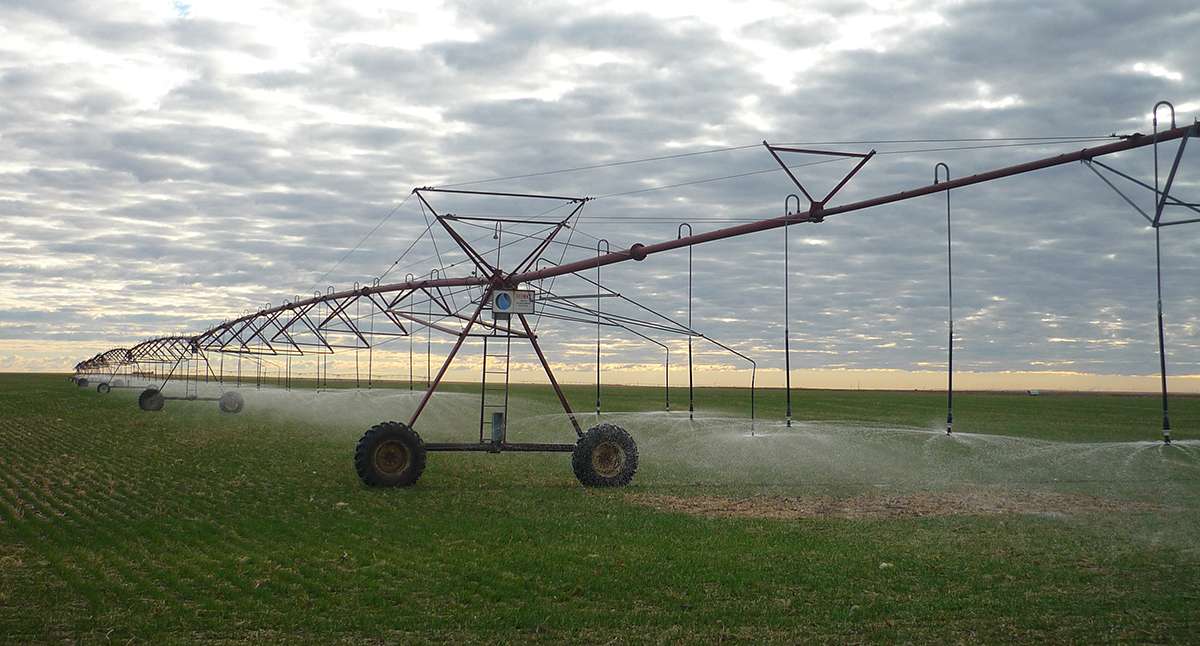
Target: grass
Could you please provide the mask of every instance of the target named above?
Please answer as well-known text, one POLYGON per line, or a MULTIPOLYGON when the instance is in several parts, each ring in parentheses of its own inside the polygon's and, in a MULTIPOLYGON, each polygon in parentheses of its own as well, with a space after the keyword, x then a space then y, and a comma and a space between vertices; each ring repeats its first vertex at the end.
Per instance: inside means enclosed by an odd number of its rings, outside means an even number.
MULTIPOLYGON (((742 495, 756 487, 723 475, 698 482, 686 459, 678 463, 650 436, 642 474, 627 491, 590 491, 575 484, 566 455, 432 455, 421 483, 408 490, 373 490, 360 486, 349 459, 363 426, 258 409, 227 417, 212 404, 170 402, 161 414, 140 413, 129 390, 105 395, 72 387, 61 376, 0 375, 0 639, 13 643, 76 641, 193 642, 593 642, 598 643, 919 641, 1187 642, 1200 630, 1200 556, 1193 539, 1199 516, 1194 448, 1122 476, 1097 469, 1103 495, 1147 501, 1169 491, 1170 508, 1090 515, 980 515, 921 518, 780 520, 706 517, 661 512, 632 503, 627 494, 692 493, 742 495)), ((1090 445, 1156 439, 1157 400, 1131 396, 963 394, 956 398, 957 426, 984 433, 1090 445)), ((802 391, 795 399, 797 419, 845 420, 935 428, 946 403, 938 394, 802 391)), ((612 387, 605 390, 605 408, 631 411, 661 408, 662 389, 612 387)), ((701 388, 697 403, 732 418, 745 415, 746 391, 701 388)), ((1196 438, 1200 399, 1173 399, 1178 439, 1196 438)), ((550 410, 550 394, 537 386, 516 386, 513 393, 536 410, 550 410)), ((759 416, 777 419, 783 414, 781 392, 760 393, 759 416)), ((577 407, 591 408, 591 388, 568 389, 577 407)), ((672 392, 673 408, 686 408, 686 391, 672 392)), ((787 495, 806 495, 804 485, 792 483, 787 495)))

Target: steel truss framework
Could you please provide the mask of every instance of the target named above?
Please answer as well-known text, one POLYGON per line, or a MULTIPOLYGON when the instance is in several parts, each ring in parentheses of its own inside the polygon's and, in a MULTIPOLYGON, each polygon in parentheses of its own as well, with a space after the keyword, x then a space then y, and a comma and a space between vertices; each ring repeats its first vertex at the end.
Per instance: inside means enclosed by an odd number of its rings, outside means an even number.
MULTIPOLYGON (((533 316, 603 327, 622 329, 662 348, 670 365, 669 347, 649 333, 681 334, 688 338, 690 369, 692 338, 703 338, 751 363, 751 407, 753 411, 753 359, 696 331, 690 323, 690 261, 688 323, 679 322, 601 285, 600 268, 627 261, 641 262, 650 256, 728 238, 805 223, 819 223, 831 217, 1076 162, 1083 162, 1151 223, 1156 229, 1200 220, 1162 221, 1165 207, 1184 207, 1200 213, 1200 206, 1170 195, 1187 140, 1197 134, 1197 123, 1176 127, 1172 108, 1172 128, 1158 132, 1156 105, 1154 133, 1123 136, 1118 141, 959 178, 935 176, 933 184, 836 206, 827 204, 875 155, 765 145, 807 200, 805 207, 797 195, 787 196, 784 215, 700 233, 682 224, 676 238, 648 245, 639 243, 612 252, 606 240, 596 244, 594 256, 570 262, 554 262, 545 256, 552 245, 573 246, 557 239, 571 228, 590 198, 460 190, 425 187, 412 192, 473 266, 470 275, 449 276, 436 269, 427 277, 408 276, 401 282, 381 284, 380 279, 342 291, 333 290, 271 304, 191 336, 169 336, 147 340, 131 348, 107 350, 76 365, 74 380, 85 386, 89 377, 111 380, 118 375, 144 379, 161 389, 182 370, 187 379, 224 381, 224 366, 214 372, 209 355, 235 356, 239 363, 244 356, 260 369, 268 361, 285 361, 290 379, 292 358, 307 356, 325 357, 340 351, 372 351, 377 346, 406 336, 411 342, 416 331, 445 333, 455 339, 451 350, 431 376, 406 426, 413 428, 468 338, 516 340, 529 343, 578 437, 585 435, 578 414, 571 408, 540 345, 536 327, 525 314, 515 314, 512 321, 484 320, 494 291, 533 287, 537 292, 540 310, 533 316), (543 200, 570 206, 569 215, 555 220, 456 215, 437 211, 432 200, 440 194, 543 200), (779 152, 843 156, 859 161, 822 199, 816 199, 782 161, 779 152), (1100 161, 1100 157, 1147 146, 1156 147, 1156 181, 1153 187, 1100 161), (1102 174, 1102 170, 1156 193, 1153 216, 1145 212, 1102 174), (1157 145, 1176 140, 1181 143, 1164 186, 1158 187, 1157 145), (553 291, 554 278, 571 274, 595 286, 595 294, 560 294, 553 291), (495 227, 496 251, 478 249, 461 233, 461 227, 495 227), (609 298, 628 302, 650 315, 645 320, 604 311, 600 302, 609 298), (500 250, 519 240, 533 248, 504 268, 500 250), (456 295, 467 294, 467 304, 458 305, 456 295), (519 233, 520 227, 535 227, 534 233, 519 233), (502 243, 502 232, 516 239, 502 243), (595 270, 595 280, 582 273, 595 270), (594 306, 580 303, 595 298, 594 306)), ((509 443, 503 433, 485 441, 482 432, 478 443, 425 444, 426 450, 481 451, 574 451, 576 443, 509 443)), ((1164 440, 1170 440, 1166 398, 1165 352, 1161 332, 1161 278, 1159 316, 1162 363, 1164 440)), ((600 348, 597 342, 597 413, 600 408, 600 348)), ((689 368, 689 411, 692 407, 691 372, 689 368)))

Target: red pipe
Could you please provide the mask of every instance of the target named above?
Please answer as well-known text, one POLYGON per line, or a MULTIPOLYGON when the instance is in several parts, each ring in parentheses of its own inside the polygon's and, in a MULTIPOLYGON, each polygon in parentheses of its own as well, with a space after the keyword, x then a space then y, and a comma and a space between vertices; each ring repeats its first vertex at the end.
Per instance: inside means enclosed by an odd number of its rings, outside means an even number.
MULTIPOLYGON (((990 171, 852 203, 788 217, 777 217, 648 245, 634 244, 629 249, 561 265, 511 276, 511 283, 522 283, 585 270, 631 259, 642 260, 649 255, 712 241, 769 230, 789 224, 809 221, 810 215, 822 218, 864 209, 958 188, 1150 145, 1155 142, 1155 137, 1148 135, 1134 135, 1120 141, 990 171)), ((1159 133, 1156 141, 1163 142, 1180 138, 1195 125, 1191 124, 1159 133)))
MULTIPOLYGON (((1119 141, 934 184, 834 207, 823 208, 819 206, 807 213, 766 219, 648 245, 637 243, 629 248, 569 263, 497 278, 495 287, 508 286, 572 273, 629 260, 641 261, 650 255, 709 242, 768 230, 791 224, 811 221, 940 192, 1088 159, 1181 138, 1196 125, 1191 124, 1152 135, 1132 135, 1119 141)), ((458 278, 427 279, 352 289, 318 296, 266 309, 225 322, 193 337, 170 337, 143 342, 132 349, 136 351, 149 343, 173 339, 195 341, 222 329, 226 329, 261 316, 343 298, 411 289, 493 285, 494 279, 488 277, 467 276, 458 278)))

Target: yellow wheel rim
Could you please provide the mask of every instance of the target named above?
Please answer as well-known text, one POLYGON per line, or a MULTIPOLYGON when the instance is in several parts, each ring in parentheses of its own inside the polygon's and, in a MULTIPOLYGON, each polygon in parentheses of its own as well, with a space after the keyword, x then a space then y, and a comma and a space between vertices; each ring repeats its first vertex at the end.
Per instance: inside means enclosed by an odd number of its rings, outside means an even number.
POLYGON ((377 470, 385 474, 393 475, 401 473, 408 468, 410 461, 410 452, 404 444, 394 439, 381 443, 377 448, 374 455, 374 463, 377 470))
POLYGON ((604 441, 597 445, 592 454, 592 462, 593 470, 602 477, 614 477, 619 474, 625 462, 625 451, 620 445, 612 441, 604 441))

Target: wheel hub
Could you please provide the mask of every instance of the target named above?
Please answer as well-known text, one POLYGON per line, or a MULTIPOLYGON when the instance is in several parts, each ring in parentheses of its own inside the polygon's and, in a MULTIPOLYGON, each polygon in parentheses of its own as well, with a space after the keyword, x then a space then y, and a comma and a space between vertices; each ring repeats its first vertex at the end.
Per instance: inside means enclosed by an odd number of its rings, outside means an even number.
POLYGON ((406 446, 398 441, 392 440, 381 443, 375 451, 374 461, 377 469, 381 472, 389 474, 397 474, 402 472, 409 466, 410 454, 406 446))
POLYGON ((619 473, 625 461, 625 453, 622 447, 615 442, 606 441, 597 445, 592 455, 592 466, 596 473, 605 477, 614 477, 619 473))

